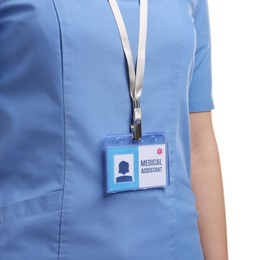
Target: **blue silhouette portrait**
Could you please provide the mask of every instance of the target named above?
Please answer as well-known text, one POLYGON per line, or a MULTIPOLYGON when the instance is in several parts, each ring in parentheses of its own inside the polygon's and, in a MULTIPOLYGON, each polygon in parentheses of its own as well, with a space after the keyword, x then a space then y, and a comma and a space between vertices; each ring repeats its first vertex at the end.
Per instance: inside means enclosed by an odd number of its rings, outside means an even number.
POLYGON ((122 182, 128 182, 132 181, 132 176, 126 175, 125 174, 129 172, 129 163, 125 161, 121 161, 119 164, 119 169, 118 173, 124 174, 123 175, 116 178, 116 181, 117 183, 122 182))

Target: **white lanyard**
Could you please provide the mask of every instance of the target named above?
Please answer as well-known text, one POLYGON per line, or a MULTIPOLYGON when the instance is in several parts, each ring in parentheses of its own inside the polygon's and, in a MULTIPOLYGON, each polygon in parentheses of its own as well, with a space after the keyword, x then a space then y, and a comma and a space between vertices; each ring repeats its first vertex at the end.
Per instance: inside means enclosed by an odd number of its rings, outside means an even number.
POLYGON ((132 99, 133 107, 133 122, 131 125, 131 130, 134 136, 134 139, 139 140, 142 138, 141 124, 141 120, 142 116, 140 104, 140 98, 142 91, 144 75, 145 65, 146 43, 147 26, 148 6, 148 0, 140 0, 140 9, 139 32, 139 37, 137 57, 137 64, 136 73, 135 73, 133 61, 131 48, 126 29, 119 7, 116 0, 108 0, 112 9, 118 28, 120 35, 124 52, 128 65, 129 77, 129 81, 130 95, 132 99))

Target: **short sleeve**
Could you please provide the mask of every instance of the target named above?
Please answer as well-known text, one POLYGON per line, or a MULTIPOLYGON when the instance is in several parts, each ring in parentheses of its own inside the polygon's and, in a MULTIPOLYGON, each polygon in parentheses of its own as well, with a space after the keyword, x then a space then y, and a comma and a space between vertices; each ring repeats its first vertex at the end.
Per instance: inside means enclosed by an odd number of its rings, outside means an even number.
POLYGON ((208 0, 197 0, 198 2, 196 8, 194 12, 194 25, 196 32, 196 46, 194 66, 189 89, 189 112, 197 112, 208 111, 214 108, 214 103, 212 89, 212 75, 211 52, 211 38, 210 25, 208 4, 208 0))

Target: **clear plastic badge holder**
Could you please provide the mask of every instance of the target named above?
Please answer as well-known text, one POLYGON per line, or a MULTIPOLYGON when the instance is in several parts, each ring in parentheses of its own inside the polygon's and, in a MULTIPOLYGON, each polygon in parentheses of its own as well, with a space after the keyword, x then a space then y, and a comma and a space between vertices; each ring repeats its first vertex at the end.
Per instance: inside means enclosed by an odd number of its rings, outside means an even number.
POLYGON ((166 136, 164 133, 148 133, 142 135, 142 140, 134 140, 132 134, 122 135, 107 135, 105 141, 106 163, 106 193, 112 193, 133 190, 140 190, 154 188, 165 188, 169 183, 170 177, 169 179, 168 150, 166 136))

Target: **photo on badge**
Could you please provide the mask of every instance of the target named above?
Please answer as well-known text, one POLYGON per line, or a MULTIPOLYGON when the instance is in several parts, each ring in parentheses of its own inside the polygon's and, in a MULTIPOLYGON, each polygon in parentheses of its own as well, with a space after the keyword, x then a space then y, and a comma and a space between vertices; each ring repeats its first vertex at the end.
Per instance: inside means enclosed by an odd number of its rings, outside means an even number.
POLYGON ((115 179, 115 183, 128 182, 133 182, 134 180, 134 158, 133 154, 127 154, 125 155, 115 155, 114 158, 114 167, 115 179))
POLYGON ((138 176, 138 151, 137 147, 112 147, 108 148, 107 155, 107 192, 117 192, 136 189, 139 187, 138 176))

